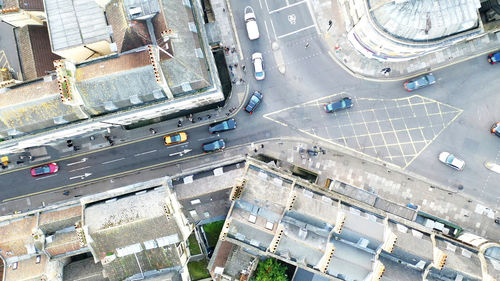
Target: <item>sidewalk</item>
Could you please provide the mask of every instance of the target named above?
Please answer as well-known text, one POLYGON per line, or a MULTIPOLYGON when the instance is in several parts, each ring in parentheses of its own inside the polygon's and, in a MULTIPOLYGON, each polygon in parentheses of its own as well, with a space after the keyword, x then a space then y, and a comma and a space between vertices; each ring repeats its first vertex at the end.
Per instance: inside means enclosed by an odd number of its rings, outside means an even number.
POLYGON ((191 128, 210 124, 234 117, 237 113, 245 104, 248 92, 248 88, 246 82, 247 76, 242 67, 242 61, 241 50, 237 49, 239 45, 235 36, 232 21, 232 16, 225 0, 212 0, 215 19, 220 29, 221 42, 219 43, 224 47, 228 47, 228 51, 224 51, 225 57, 233 83, 231 92, 225 102, 223 107, 196 113, 189 115, 172 119, 133 129, 127 130, 121 126, 112 127, 107 130, 82 135, 78 138, 72 138, 72 146, 68 146, 67 141, 60 141, 48 147, 30 149, 29 153, 9 154, 9 166, 3 171, 44 163, 53 159, 57 159, 71 156, 108 147, 111 145, 107 137, 116 145, 136 140, 154 137, 178 131, 188 130, 191 128), (156 132, 153 137, 151 129, 156 132), (32 154, 32 159, 27 158, 32 154), (79 150, 75 150, 75 145, 79 150), (237 67, 233 66, 238 63, 237 67))
MULTIPOLYGON (((347 22, 353 22, 349 10, 355 0, 316 0, 310 2, 324 41, 329 48, 331 57, 348 72, 355 76, 366 79, 385 80, 402 80, 445 67, 463 61, 479 56, 484 56, 486 62, 486 54, 490 53, 499 48, 500 44, 500 38, 495 34, 488 34, 484 36, 455 44, 445 49, 420 56, 417 58, 401 62, 386 62, 380 61, 374 58, 369 58, 357 51, 348 40, 348 30, 346 30, 347 22), (380 71, 384 68, 391 68, 390 74, 386 76, 380 71), (329 31, 329 20, 331 19, 333 24, 329 31)), ((356 12, 360 11, 357 7, 356 12)))

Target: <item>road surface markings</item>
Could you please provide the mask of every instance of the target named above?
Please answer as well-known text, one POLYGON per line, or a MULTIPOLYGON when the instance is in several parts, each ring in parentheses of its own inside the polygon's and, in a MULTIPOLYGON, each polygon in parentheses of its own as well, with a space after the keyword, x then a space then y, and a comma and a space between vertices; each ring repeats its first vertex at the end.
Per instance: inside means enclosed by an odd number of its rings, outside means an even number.
POLYGON ((270 14, 281 11, 282 10, 295 6, 299 5, 306 2, 307 1, 302 1, 294 3, 293 4, 282 7, 271 11, 269 11, 269 15, 270 14))
POLYGON ((81 175, 70 177, 69 179, 71 180, 79 178, 79 179, 83 179, 93 174, 91 173, 86 173, 81 175))
POLYGON ((71 172, 77 171, 85 169, 92 167, 90 166, 86 166, 84 167, 75 169, 68 171, 71 172))
POLYGON ((211 136, 209 137, 198 139, 196 140, 198 141, 202 141, 211 139, 215 139, 216 137, 215 136, 211 136))
POLYGON ((284 37, 292 35, 308 29, 316 27, 314 26, 316 25, 312 25, 305 27, 288 33, 278 36, 277 38, 280 39, 284 37))
POLYGON ((112 160, 101 163, 102 164, 107 164, 123 160, 126 158, 120 158, 118 159, 112 160))
POLYGON ((53 174, 51 175, 50 175, 42 177, 37 178, 36 180, 39 180, 49 178, 54 176, 57 174, 53 174))
POLYGON ((267 25, 267 21, 264 21, 264 23, 266 31, 267 36, 269 41, 271 42, 271 40, 268 27, 267 25))
POLYGON ((156 152, 158 150, 152 150, 150 151, 149 151, 141 153, 136 154, 133 156, 137 156, 135 157, 139 156, 152 153, 156 152))
POLYGON ((181 146, 189 144, 189 142, 182 142, 184 143, 180 143, 175 145, 170 145, 166 147, 168 148, 172 148, 181 146))
MULTIPOLYGON (((277 41, 276 33, 272 19, 270 19, 271 29, 272 27, 273 32, 274 40, 277 41)), ((267 29, 267 24, 266 27, 267 29)))
POLYGON ((85 161, 89 159, 88 158, 84 158, 79 161, 67 164, 67 166, 71 166, 73 165, 82 163, 87 162, 85 161))
POLYGON ((185 154, 190 152, 191 151, 193 150, 191 149, 183 149, 185 150, 174 153, 169 154, 169 156, 180 155, 178 156, 183 156, 185 154))

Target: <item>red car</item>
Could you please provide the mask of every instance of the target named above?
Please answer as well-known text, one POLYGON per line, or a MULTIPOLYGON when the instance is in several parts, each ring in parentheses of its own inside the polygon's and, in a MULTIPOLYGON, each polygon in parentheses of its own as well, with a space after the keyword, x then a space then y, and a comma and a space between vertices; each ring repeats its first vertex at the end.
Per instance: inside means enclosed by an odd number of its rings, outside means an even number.
POLYGON ((31 175, 34 177, 50 174, 56 173, 58 170, 58 165, 55 163, 50 163, 48 164, 36 167, 31 168, 31 175))

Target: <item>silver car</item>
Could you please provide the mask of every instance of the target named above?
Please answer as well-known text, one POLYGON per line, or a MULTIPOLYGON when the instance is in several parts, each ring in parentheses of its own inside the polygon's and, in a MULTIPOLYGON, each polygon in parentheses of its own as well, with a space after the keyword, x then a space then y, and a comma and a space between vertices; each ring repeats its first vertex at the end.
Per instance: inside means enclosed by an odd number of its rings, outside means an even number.
POLYGON ((465 165, 465 162, 462 160, 456 157, 452 154, 448 152, 441 152, 439 155, 438 159, 443 163, 457 170, 462 171, 465 165))

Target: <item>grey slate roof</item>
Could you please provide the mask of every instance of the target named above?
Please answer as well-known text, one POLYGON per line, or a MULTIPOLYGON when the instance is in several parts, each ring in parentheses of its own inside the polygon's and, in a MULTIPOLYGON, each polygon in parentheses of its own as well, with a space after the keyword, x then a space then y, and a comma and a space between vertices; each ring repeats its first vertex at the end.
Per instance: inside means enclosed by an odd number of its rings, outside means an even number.
POLYGON ((61 103, 56 80, 46 82, 41 79, 22 86, 13 88, 0 95, 0 136, 6 137, 13 134, 29 133, 56 126, 64 120, 70 122, 80 120, 85 118, 85 116, 78 107, 71 106, 61 103))
POLYGON ((96 1, 90 0, 44 0, 46 9, 47 19, 49 26, 49 32, 51 36, 52 47, 55 51, 77 46, 88 44, 104 40, 110 41, 109 32, 103 10, 96 1))
MULTIPOLYGON (((203 52, 200 27, 196 24, 191 6, 186 6, 185 3, 190 3, 190 1, 172 0, 162 0, 163 12, 167 27, 175 33, 178 38, 169 39, 172 46, 168 51, 172 53, 175 58, 171 59, 160 51, 162 54, 162 60, 160 64, 167 79, 168 84, 173 94, 180 94, 186 91, 183 87, 187 81, 189 86, 193 90, 201 89, 210 85, 210 79, 207 70, 208 67, 206 59, 207 54, 203 52)), ((158 42, 160 47, 165 49, 165 43, 158 42)))
POLYGON ((125 108, 136 105, 140 105, 147 102, 155 101, 154 92, 161 91, 161 87, 157 83, 154 75, 153 68, 149 60, 148 52, 145 48, 143 51, 128 53, 111 58, 84 63, 77 66, 76 75, 76 87, 85 103, 87 109, 93 114, 100 114, 125 108))

